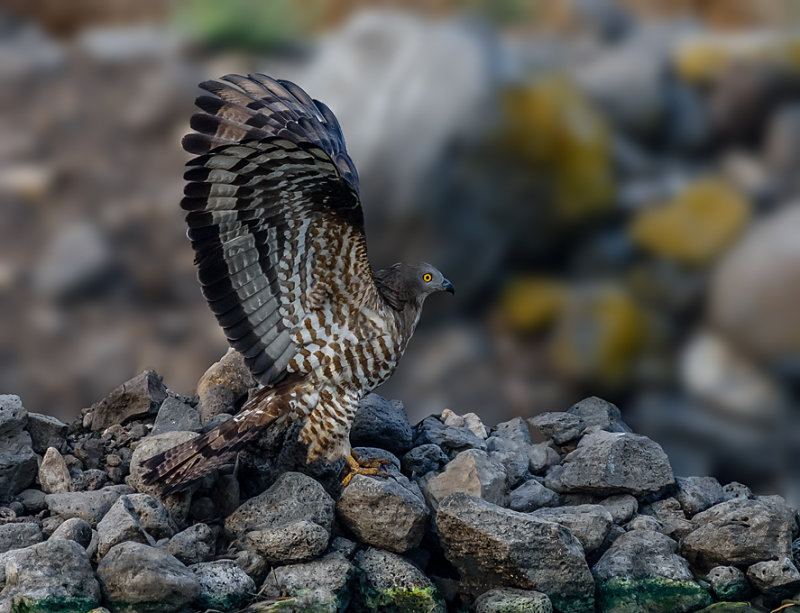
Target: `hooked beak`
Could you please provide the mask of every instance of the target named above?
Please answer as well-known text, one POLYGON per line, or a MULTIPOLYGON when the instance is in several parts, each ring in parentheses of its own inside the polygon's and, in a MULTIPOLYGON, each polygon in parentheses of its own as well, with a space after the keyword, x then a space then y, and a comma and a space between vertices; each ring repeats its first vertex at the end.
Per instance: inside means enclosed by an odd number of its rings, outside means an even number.
POLYGON ((452 295, 454 295, 454 287, 452 283, 448 280, 444 279, 442 283, 442 291, 446 291, 452 295))

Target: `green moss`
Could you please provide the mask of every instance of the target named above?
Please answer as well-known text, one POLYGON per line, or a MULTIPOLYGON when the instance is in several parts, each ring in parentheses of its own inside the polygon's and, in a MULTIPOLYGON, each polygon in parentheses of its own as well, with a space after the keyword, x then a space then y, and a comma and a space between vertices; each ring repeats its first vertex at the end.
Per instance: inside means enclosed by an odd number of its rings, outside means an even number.
POLYGON ((752 607, 747 602, 719 602, 721 603, 716 603, 697 612, 698 613, 760 613, 760 611, 752 607))
POLYGON ((216 610, 223 611, 230 611, 239 609, 246 604, 250 599, 250 595, 241 593, 207 597, 201 597, 199 600, 205 607, 216 610))
POLYGON ((52 596, 41 600, 34 600, 23 596, 15 599, 12 604, 12 613, 86 613, 98 607, 97 601, 87 598, 69 598, 52 596))
POLYGON ((368 610, 380 611, 384 613, 424 613, 445 612, 445 606, 435 587, 417 588, 405 588, 393 587, 382 591, 374 590, 365 590, 364 596, 364 603, 368 610))
POLYGON ((554 609, 560 613, 591 613, 595 611, 595 601, 593 596, 575 597, 563 597, 556 594, 548 594, 554 609))
POLYGON ((699 585, 692 581, 682 581, 659 577, 651 577, 646 579, 636 580, 624 578, 613 578, 598 585, 598 598, 601 610, 605 613, 631 613, 682 612, 693 611, 711 604, 711 596, 699 585))

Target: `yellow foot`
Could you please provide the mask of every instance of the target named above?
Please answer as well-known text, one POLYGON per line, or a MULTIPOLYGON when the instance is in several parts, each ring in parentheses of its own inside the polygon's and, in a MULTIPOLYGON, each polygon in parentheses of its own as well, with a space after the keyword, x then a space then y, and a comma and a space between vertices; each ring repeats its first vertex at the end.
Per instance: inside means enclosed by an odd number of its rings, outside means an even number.
POLYGON ((349 483, 354 475, 359 474, 371 476, 388 477, 388 473, 381 469, 384 465, 389 464, 390 460, 383 458, 364 459, 359 456, 352 450, 351 454, 345 458, 349 466, 349 470, 342 482, 342 486, 346 487, 349 483))

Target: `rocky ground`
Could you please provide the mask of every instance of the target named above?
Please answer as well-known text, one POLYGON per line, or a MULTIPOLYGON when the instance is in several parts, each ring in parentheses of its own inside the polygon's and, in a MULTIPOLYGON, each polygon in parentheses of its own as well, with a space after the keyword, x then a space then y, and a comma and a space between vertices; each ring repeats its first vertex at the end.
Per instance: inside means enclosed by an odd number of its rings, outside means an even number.
POLYGON ((372 395, 363 400, 350 439, 362 456, 389 458, 388 477, 355 476, 343 490, 339 484, 341 466, 304 466, 293 428, 270 432, 255 446, 190 490, 163 498, 141 481, 142 461, 229 418, 250 383, 233 353, 207 372, 194 398, 175 395, 152 370, 130 379, 68 426, 49 416, 26 412, 18 396, 0 397, 0 612, 340 611, 610 612, 765 611, 790 603, 800 592, 798 513, 779 496, 754 496, 746 486, 699 476, 674 477, 669 459, 657 443, 630 431, 614 404, 590 397, 562 412, 541 414, 527 422, 518 418, 488 428, 474 414, 460 416, 448 410, 410 426, 400 403, 372 395), (533 443, 531 426, 548 440, 533 443))

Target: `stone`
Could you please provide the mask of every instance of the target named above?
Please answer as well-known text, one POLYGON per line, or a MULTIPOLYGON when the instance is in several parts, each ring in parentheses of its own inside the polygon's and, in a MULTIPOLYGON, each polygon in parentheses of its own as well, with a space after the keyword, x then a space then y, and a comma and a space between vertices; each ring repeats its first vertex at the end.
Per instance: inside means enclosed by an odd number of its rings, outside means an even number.
POLYGON ((196 601, 205 608, 223 611, 229 611, 238 610, 250 600, 255 591, 256 585, 253 579, 251 578, 231 560, 217 560, 219 561, 206 562, 195 564, 189 567, 196 577, 200 585, 200 593, 196 601))
POLYGON ((372 393, 364 397, 360 402, 350 432, 350 441, 352 446, 377 447, 391 452, 399 457, 411 449, 412 445, 412 431, 401 402, 396 400, 390 401, 372 393))
POLYGON ((527 453, 529 460, 529 469, 532 474, 537 475, 541 474, 550 467, 560 462, 561 458, 557 451, 551 447, 548 443, 538 443, 527 448, 527 453))
POLYGON ((645 530, 634 530, 619 536, 593 567, 592 573, 597 583, 597 596, 600 609, 605 613, 628 613, 632 611, 658 611, 682 613, 695 610, 710 605, 712 601, 709 593, 695 581, 686 561, 677 554, 677 543, 661 533, 645 530))
POLYGON ((46 452, 39 468, 38 475, 42 490, 48 494, 61 493, 70 491, 71 481, 71 477, 65 461, 63 457, 55 447, 49 447, 46 452))
POLYGON ((659 531, 670 537, 677 541, 694 529, 693 524, 687 520, 679 502, 673 497, 669 497, 655 501, 648 505, 644 505, 640 506, 640 512, 644 515, 652 515, 659 521, 662 527, 659 531))
POLYGON ((271 566, 264 558, 253 551, 243 550, 233 552, 232 558, 234 562, 252 578, 257 584, 263 581, 269 571, 271 566))
POLYGON ((479 438, 486 439, 488 435, 487 431, 479 416, 474 413, 468 413, 463 415, 459 415, 449 409, 445 409, 441 415, 441 420, 446 426, 451 427, 466 428, 479 438))
POLYGON ((503 504, 506 493, 506 474, 504 468, 484 451, 477 449, 469 449, 459 453, 456 457, 447 464, 441 473, 432 477, 423 485, 423 491, 430 505, 435 509, 440 500, 455 492, 464 492, 496 504, 503 504))
POLYGON ((432 471, 439 471, 449 460, 442 450, 435 444, 430 443, 421 445, 410 450, 401 459, 401 465, 404 474, 410 478, 420 477, 432 471))
POLYGON ((8 502, 17 494, 32 484, 36 476, 38 468, 38 458, 33 449, 30 435, 23 430, 27 422, 28 416, 18 396, 10 395, 0 395, 0 502, 8 502))
POLYGON ((336 505, 337 515, 342 525, 355 535, 358 541, 376 547, 398 553, 403 553, 418 546, 421 542, 428 524, 429 512, 418 487, 415 494, 409 483, 406 487, 396 479, 382 479, 361 475, 355 475, 343 491, 336 505))
POLYGON ((800 573, 789 557, 782 557, 776 560, 767 560, 753 564, 747 570, 746 576, 755 589, 764 594, 771 600, 777 601, 794 596, 800 591, 800 573))
POLYGON ((586 428, 596 427, 611 432, 631 432, 630 427, 623 421, 621 413, 618 407, 611 403, 597 397, 593 396, 582 400, 570 407, 566 413, 579 417, 586 428))
POLYGON ((91 469, 95 469, 99 468, 100 462, 106 453, 104 441, 99 437, 80 438, 75 444, 74 449, 74 454, 82 463, 82 468, 91 469))
POLYGON ((735 499, 714 506, 694 516, 692 522, 697 528, 682 539, 681 546, 682 555, 694 566, 706 570, 719 565, 750 565, 779 556, 786 557, 790 556, 791 540, 791 528, 785 518, 758 501, 743 499, 735 499))
POLYGON ((484 593, 475 600, 474 607, 475 613, 552 613, 553 609, 550 600, 545 594, 535 591, 510 588, 495 588, 484 593))
POLYGON ((174 396, 168 396, 161 405, 155 420, 151 434, 155 435, 173 431, 187 431, 199 433, 202 431, 202 425, 199 414, 195 409, 174 396))
POLYGON ((22 523, 18 523, 0 524, 0 553, 4 553, 13 549, 21 549, 38 543, 43 540, 41 528, 35 523, 31 522, 26 522, 22 523))
POLYGON ((25 513, 30 514, 35 514, 46 508, 45 499, 45 493, 38 489, 26 489, 18 494, 17 498, 23 505, 25 513))
POLYGON ((77 517, 68 519, 63 522, 53 531, 48 540, 61 539, 70 540, 76 542, 84 548, 88 548, 93 539, 93 532, 89 523, 82 519, 77 517))
POLYGON ((511 441, 524 445, 531 445, 531 441, 530 430, 528 425, 520 416, 508 421, 499 423, 492 428, 492 436, 511 441))
POLYGON ((98 606, 101 598, 101 591, 92 568, 87 552, 77 543, 71 540, 55 539, 7 552, 0 559, 0 586, 4 586, 0 592, 0 604, 9 602, 13 611, 49 612, 66 611, 88 611, 98 606))
POLYGON ((751 499, 754 497, 750 488, 743 484, 736 482, 731 482, 723 486, 724 501, 728 501, 736 499, 751 499))
POLYGON ((626 530, 631 531, 637 530, 642 531, 649 531, 662 532, 663 526, 659 520, 652 516, 644 515, 635 515, 626 526, 626 530))
POLYGON ((469 449, 486 449, 486 442, 465 427, 446 427, 437 417, 428 417, 415 426, 414 447, 429 443, 438 445, 448 456, 452 458, 462 451, 469 449))
POLYGON ((334 514, 334 502, 317 481, 300 473, 288 472, 282 474, 271 487, 261 494, 247 501, 225 520, 225 529, 229 536, 239 542, 241 548, 252 548, 272 563, 287 563, 303 561, 317 557, 328 545, 334 514))
POLYGON ((0 437, 19 433, 26 427, 28 418, 28 413, 22 405, 21 399, 17 395, 2 394, 0 397, 0 437))
POLYGON ((608 510, 616 524, 623 524, 627 522, 637 513, 639 506, 636 498, 628 494, 619 494, 602 499, 597 503, 603 506, 608 510))
POLYGON ((147 494, 136 493, 125 496, 131 505, 132 510, 140 522, 144 530, 156 540, 173 536, 175 529, 170 516, 166 508, 159 498, 147 494))
POLYGON ((551 508, 544 508, 534 511, 531 516, 542 520, 555 522, 564 526, 578 539, 586 552, 594 551, 603 545, 613 523, 613 517, 602 505, 584 504, 575 506, 566 506, 551 508))
POLYGON ((50 494, 45 497, 45 502, 51 513, 59 516, 63 519, 78 517, 85 520, 94 528, 121 495, 133 493, 133 489, 125 485, 115 485, 106 487, 96 491, 84 492, 74 492, 50 494))
POLYGON ((336 551, 310 562, 275 567, 270 573, 260 591, 263 596, 270 597, 286 596, 293 599, 292 605, 299 610, 327 612, 347 611, 351 598, 351 581, 354 575, 354 567, 343 553, 336 551))
POLYGON ((706 577, 710 583, 713 594, 718 600, 729 601, 740 601, 745 600, 751 595, 751 589, 744 572, 733 566, 718 566, 711 569, 708 573, 706 577))
POLYGON ((199 402, 197 409, 201 420, 204 424, 217 415, 231 412, 235 409, 236 403, 248 393, 249 389, 256 387, 257 383, 246 364, 243 355, 231 348, 220 360, 209 367, 199 380, 197 387, 199 402))
POLYGON ((501 451, 489 451, 490 458, 502 466, 506 474, 506 483, 507 489, 514 488, 530 476, 529 469, 529 459, 527 454, 509 450, 501 451))
POLYGON ((676 483, 678 490, 675 496, 687 517, 691 517, 723 501, 724 497, 723 489, 717 480, 712 477, 676 477, 676 483))
POLYGON ((134 542, 155 545, 155 540, 144 529, 135 512, 133 505, 127 496, 122 495, 111 508, 97 524, 97 529, 99 537, 98 552, 101 557, 106 555, 109 550, 116 545, 123 542, 134 542))
POLYGON ((170 554, 157 548, 134 542, 123 542, 110 549, 98 564, 97 573, 106 599, 110 602, 112 610, 129 609, 156 613, 177 611, 193 602, 201 593, 200 583, 195 574, 170 554))
POLYGON ((530 419, 531 424, 539 430, 546 438, 552 439, 558 446, 577 438, 581 435, 585 428, 583 420, 578 416, 573 414, 560 412, 549 412, 542 413, 530 419))
POLYGON ((190 565, 208 561, 215 553, 216 536, 209 526, 203 523, 196 523, 170 538, 163 548, 185 564, 190 565))
POLYGON ((380 611, 388 613, 446 613, 445 604, 432 582, 423 572, 399 555, 373 548, 369 548, 356 554, 354 561, 357 571, 358 580, 352 610, 358 613, 368 613, 374 611, 380 611))
POLYGON ((569 613, 594 611, 594 583, 584 557, 583 549, 577 538, 561 525, 502 508, 464 493, 454 493, 440 502, 435 518, 435 524, 445 556, 459 571, 463 585, 481 592, 493 587, 515 587, 540 591, 548 595, 558 611, 569 613))
POLYGON ((559 497, 557 493, 549 489, 535 479, 530 479, 509 493, 509 507, 515 511, 524 512, 534 511, 543 507, 554 507, 559 505, 559 497))
POLYGON ((155 371, 147 370, 114 389, 108 396, 91 407, 88 413, 91 415, 90 428, 95 431, 101 431, 115 424, 122 424, 128 419, 156 413, 161 404, 167 396, 167 391, 160 376, 155 371))
POLYGON ((44 454, 49 447, 53 447, 62 452, 65 443, 68 426, 56 418, 52 416, 36 413, 28 413, 26 428, 30 435, 32 440, 32 449, 38 454, 44 454))
POLYGON ((674 483, 674 477, 667 456, 658 444, 646 437, 630 433, 613 433, 597 431, 583 437, 577 448, 563 458, 560 482, 564 491, 572 493, 585 493, 597 495, 608 495, 626 493, 638 496, 656 491, 674 483))

